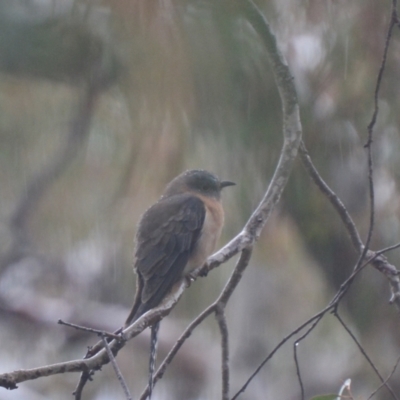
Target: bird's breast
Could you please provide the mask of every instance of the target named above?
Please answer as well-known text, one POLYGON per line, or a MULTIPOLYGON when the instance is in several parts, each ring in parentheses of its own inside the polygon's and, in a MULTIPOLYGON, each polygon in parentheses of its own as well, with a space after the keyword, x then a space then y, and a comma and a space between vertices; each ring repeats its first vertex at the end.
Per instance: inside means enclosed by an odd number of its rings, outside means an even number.
POLYGON ((220 236, 224 221, 224 212, 221 204, 219 201, 202 196, 198 196, 203 200, 206 208, 206 212, 204 221, 200 236, 195 247, 193 254, 190 258, 184 270, 184 274, 187 274, 193 270, 203 265, 208 257, 212 254, 215 249, 218 240, 220 236))

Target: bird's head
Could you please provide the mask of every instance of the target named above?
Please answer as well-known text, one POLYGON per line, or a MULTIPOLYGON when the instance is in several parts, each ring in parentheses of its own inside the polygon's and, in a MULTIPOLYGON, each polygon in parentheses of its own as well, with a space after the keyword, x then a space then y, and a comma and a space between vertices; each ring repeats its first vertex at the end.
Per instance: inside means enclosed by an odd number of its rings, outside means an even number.
POLYGON ((204 170, 188 170, 174 178, 167 186, 163 196, 167 197, 178 194, 190 192, 195 192, 202 195, 219 199, 220 198, 221 190, 225 187, 235 185, 235 183, 230 181, 222 181, 214 174, 204 170))

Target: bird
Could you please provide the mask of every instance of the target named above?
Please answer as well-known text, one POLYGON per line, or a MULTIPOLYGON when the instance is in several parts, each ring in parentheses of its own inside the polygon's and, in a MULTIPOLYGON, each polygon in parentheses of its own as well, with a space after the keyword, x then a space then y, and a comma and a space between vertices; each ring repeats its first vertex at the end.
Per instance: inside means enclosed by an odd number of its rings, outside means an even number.
MULTIPOLYGON (((188 170, 174 178, 167 186, 160 199, 145 212, 139 222, 135 243, 135 255, 134 270, 137 275, 136 294, 132 308, 125 323, 125 327, 130 325, 148 311, 158 306, 171 291, 176 283, 188 275, 195 269, 202 266, 214 250, 221 233, 224 222, 224 212, 221 202, 221 192, 223 188, 234 185, 232 181, 222 181, 213 173, 203 170, 188 170)), ((155 322, 151 328, 148 391, 147 398, 151 400, 153 385, 157 344, 157 338, 160 322, 155 322)))
POLYGON ((221 233, 224 222, 224 212, 221 202, 221 191, 226 187, 236 185, 231 181, 222 181, 214 174, 205 170, 187 170, 176 177, 167 185, 164 192, 157 202, 150 207, 143 215, 139 222, 135 242, 135 252, 134 271, 137 275, 136 294, 132 308, 124 326, 130 325, 146 312, 158 306, 169 293, 175 284, 198 267, 202 266, 214 250, 221 233))

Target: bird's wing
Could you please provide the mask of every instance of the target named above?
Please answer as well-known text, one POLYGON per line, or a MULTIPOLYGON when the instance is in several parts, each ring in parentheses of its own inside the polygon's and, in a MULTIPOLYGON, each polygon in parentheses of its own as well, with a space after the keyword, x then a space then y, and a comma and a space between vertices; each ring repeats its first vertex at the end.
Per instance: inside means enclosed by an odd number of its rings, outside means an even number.
POLYGON ((150 208, 143 216, 137 233, 135 269, 143 283, 141 298, 141 309, 142 313, 158 305, 177 281, 179 280, 200 236, 204 221, 206 210, 203 201, 196 196, 189 194, 182 194, 162 199, 150 208))

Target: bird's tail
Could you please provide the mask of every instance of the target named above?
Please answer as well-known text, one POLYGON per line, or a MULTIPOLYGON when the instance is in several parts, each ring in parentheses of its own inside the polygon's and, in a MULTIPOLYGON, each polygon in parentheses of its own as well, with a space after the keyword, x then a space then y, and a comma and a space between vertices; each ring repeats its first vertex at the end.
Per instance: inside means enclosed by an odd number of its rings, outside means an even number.
POLYGON ((160 323, 161 322, 156 322, 151 328, 151 334, 150 353, 149 364, 148 395, 148 400, 151 400, 153 386, 154 384, 153 380, 155 368, 156 356, 157 350, 158 334, 160 323))

